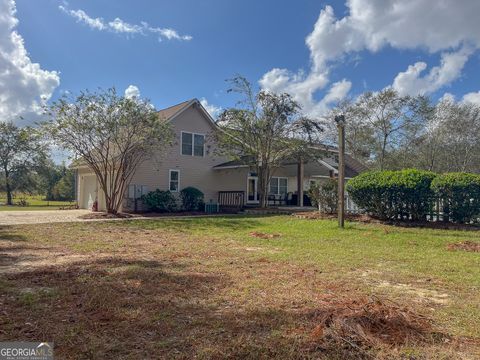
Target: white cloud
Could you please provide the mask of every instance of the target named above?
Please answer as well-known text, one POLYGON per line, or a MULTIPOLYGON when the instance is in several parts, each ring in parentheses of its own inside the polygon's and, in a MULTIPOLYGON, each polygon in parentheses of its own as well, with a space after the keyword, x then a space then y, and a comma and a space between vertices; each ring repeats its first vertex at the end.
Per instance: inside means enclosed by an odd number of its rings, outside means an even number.
POLYGON ((478 15, 480 11, 480 0, 463 0, 461 4, 453 0, 440 0, 434 2, 430 0, 347 0, 346 5, 348 9, 347 15, 337 19, 331 6, 327 6, 321 11, 313 30, 306 38, 306 44, 310 51, 311 67, 307 75, 302 72, 293 73, 286 69, 273 69, 266 73, 259 82, 262 87, 269 90, 290 92, 312 116, 324 107, 320 104, 328 103, 328 98, 315 102, 314 95, 328 84, 331 68, 336 62, 343 61, 347 55, 351 57, 364 50, 376 52, 388 46, 397 49, 419 49, 434 53, 443 51, 440 64, 431 68, 428 74, 421 76, 428 66, 425 62, 418 62, 399 74, 395 80, 395 86, 402 91, 410 93, 425 93, 434 91, 452 82, 460 76, 464 65, 473 52, 480 47, 480 28, 478 24, 478 15))
POLYGON ((139 98, 140 96, 140 91, 138 87, 134 85, 129 85, 126 89, 124 93, 125 97, 128 98, 139 98))
POLYGON ((114 32, 119 33, 133 34, 142 33, 142 27, 138 25, 130 24, 124 21, 117 17, 112 21, 108 23, 108 25, 114 32))
POLYGON ((158 35, 160 42, 162 39, 173 40, 189 41, 194 38, 190 35, 180 35, 176 30, 169 28, 152 27, 147 23, 142 21, 141 25, 131 24, 117 17, 112 21, 107 22, 102 18, 94 18, 90 16, 84 11, 80 9, 78 10, 71 10, 60 4, 59 9, 66 14, 78 20, 76 22, 84 23, 92 29, 102 31, 109 31, 115 33, 128 35, 141 34, 141 35, 154 34, 158 35))
POLYGON ((144 27, 149 31, 153 33, 155 33, 159 35, 159 41, 162 41, 162 38, 165 38, 169 40, 180 40, 189 41, 193 39, 193 37, 189 35, 180 35, 176 30, 169 28, 150 27, 147 23, 143 22, 144 27))
POLYGON ((478 92, 471 92, 464 95, 462 99, 463 102, 476 104, 476 105, 480 106, 480 91, 478 92))
POLYGON ((101 18, 93 18, 88 15, 82 10, 70 10, 61 5, 60 4, 59 9, 65 13, 77 19, 78 22, 82 22, 89 26, 90 28, 98 30, 105 30, 107 27, 104 22, 105 21, 101 18))
POLYGON ((201 104, 215 120, 216 119, 223 109, 222 108, 208 103, 207 99, 206 98, 202 98, 200 101, 201 104))
POLYGON ((393 84, 393 88, 403 95, 407 95, 427 94, 432 93, 449 84, 459 77, 464 66, 472 52, 470 48, 466 47, 462 47, 459 51, 442 53, 441 58, 440 65, 430 69, 429 73, 424 76, 421 75, 429 66, 424 62, 419 62, 409 66, 405 72, 400 72, 395 78, 393 84))
POLYGON ((16 120, 21 116, 25 117, 26 121, 30 122, 42 112, 42 107, 51 96, 56 87, 60 84, 59 74, 55 71, 51 71, 43 70, 38 63, 32 62, 24 45, 24 41, 21 35, 15 29, 19 20, 15 17, 16 9, 14 0, 0 0, 0 121, 9 120, 16 120))

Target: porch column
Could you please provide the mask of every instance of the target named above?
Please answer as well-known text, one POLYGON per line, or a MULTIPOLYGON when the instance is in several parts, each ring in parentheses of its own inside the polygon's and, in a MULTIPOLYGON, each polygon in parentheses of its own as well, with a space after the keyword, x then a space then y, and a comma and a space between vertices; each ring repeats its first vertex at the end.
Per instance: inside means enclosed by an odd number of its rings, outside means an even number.
POLYGON ((297 204, 299 207, 303 207, 303 192, 304 172, 304 164, 303 159, 299 159, 299 161, 297 167, 297 204))

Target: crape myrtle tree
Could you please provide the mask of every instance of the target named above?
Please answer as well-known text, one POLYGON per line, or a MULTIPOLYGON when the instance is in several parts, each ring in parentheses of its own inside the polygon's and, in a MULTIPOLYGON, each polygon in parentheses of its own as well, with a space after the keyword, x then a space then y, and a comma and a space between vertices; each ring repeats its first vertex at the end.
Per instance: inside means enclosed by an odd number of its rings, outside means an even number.
POLYGON ((138 167, 147 159, 159 153, 173 142, 173 134, 170 124, 159 116, 149 101, 136 98, 130 98, 119 96, 114 87, 107 90, 99 90, 95 92, 84 91, 74 99, 64 97, 54 103, 47 109, 51 119, 44 125, 55 143, 72 153, 78 158, 77 162, 85 164, 95 173, 101 189, 104 192, 107 212, 115 214, 120 210, 126 188, 138 167))
POLYGON ((26 188, 31 179, 30 175, 40 160, 46 157, 47 147, 40 133, 35 129, 28 127, 20 128, 11 122, 0 122, 0 172, 3 178, 3 185, 7 198, 7 205, 13 205, 13 191, 20 188, 26 188))
POLYGON ((248 80, 241 76, 237 76, 229 81, 232 86, 227 92, 234 92, 240 95, 241 99, 236 106, 223 111, 217 122, 219 129, 214 133, 218 147, 217 152, 235 159, 242 159, 255 168, 258 179, 258 189, 261 207, 266 207, 268 203, 268 187, 275 169, 280 166, 283 162, 306 157, 317 151, 310 146, 317 143, 322 129, 319 123, 301 115, 300 105, 288 94, 277 94, 265 91, 256 92, 248 80))

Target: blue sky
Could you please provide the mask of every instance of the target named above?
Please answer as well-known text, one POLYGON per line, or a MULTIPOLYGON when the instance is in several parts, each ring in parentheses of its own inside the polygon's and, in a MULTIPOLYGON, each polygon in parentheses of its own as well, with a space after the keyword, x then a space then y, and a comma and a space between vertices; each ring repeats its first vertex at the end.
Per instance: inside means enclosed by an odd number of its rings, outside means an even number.
POLYGON ((227 93, 225 80, 238 73, 269 90, 291 92, 311 116, 321 116, 339 100, 347 96, 355 96, 366 90, 376 91, 392 85, 404 94, 426 93, 437 99, 446 93, 460 101, 464 98, 480 102, 478 78, 480 34, 477 17, 480 12, 479 1, 381 0, 320 1, 316 0, 288 1, 178 0, 174 1, 40 0, 0 0, 4 9, 13 4, 17 10, 10 15, 19 22, 8 26, 9 32, 17 32, 23 39, 28 61, 41 67, 26 76, 36 85, 27 89, 19 82, 16 99, 26 94, 25 105, 0 100, 0 114, 32 114, 38 110, 33 104, 40 95, 54 99, 66 91, 76 93, 83 89, 115 86, 121 93, 132 84, 159 109, 194 97, 207 100, 210 111, 235 104, 233 96, 227 93), (108 24, 118 18, 122 25, 134 27, 132 31, 114 28, 108 24), (171 29, 170 37, 161 34, 162 29, 171 29))

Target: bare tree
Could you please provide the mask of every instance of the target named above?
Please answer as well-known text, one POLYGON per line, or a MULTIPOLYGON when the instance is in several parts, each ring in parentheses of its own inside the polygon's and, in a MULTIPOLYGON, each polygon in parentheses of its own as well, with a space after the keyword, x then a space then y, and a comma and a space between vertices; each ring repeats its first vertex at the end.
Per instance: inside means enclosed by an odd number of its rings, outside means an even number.
POLYGON ((148 101, 118 96, 114 88, 93 93, 86 91, 74 99, 63 98, 51 105, 49 111, 51 118, 46 127, 53 140, 61 146, 73 153, 94 172, 105 195, 107 213, 117 213, 122 203, 126 188, 139 165, 156 152, 160 152, 172 143, 173 135, 170 125, 165 119, 161 119, 148 101))
POLYGON ((240 94, 242 99, 235 108, 225 110, 219 117, 218 124, 220 129, 215 133, 219 152, 234 158, 245 160, 256 169, 259 183, 260 207, 267 207, 268 188, 274 169, 278 167, 286 160, 309 154, 308 148, 309 144, 316 143, 322 128, 318 123, 301 115, 300 106, 287 94, 276 94, 264 91, 256 93, 249 82, 244 77, 238 76, 229 81, 233 87, 228 91, 240 94))

